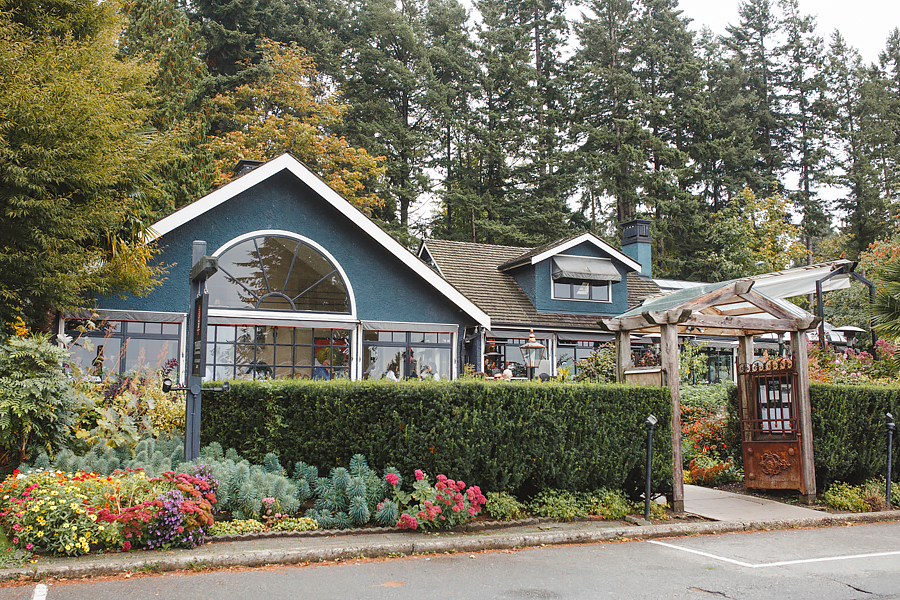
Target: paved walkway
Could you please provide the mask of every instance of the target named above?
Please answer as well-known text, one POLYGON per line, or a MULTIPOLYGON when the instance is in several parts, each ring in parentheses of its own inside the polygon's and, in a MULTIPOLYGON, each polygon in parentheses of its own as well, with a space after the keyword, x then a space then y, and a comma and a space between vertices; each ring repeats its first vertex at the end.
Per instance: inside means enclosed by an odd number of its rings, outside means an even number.
POLYGON ((315 562, 398 556, 426 553, 472 552, 567 544, 578 544, 628 540, 640 540, 743 531, 825 526, 859 522, 900 521, 900 511, 835 515, 757 498, 685 485, 685 506, 687 512, 717 520, 693 522, 675 519, 651 525, 589 520, 564 523, 529 520, 494 529, 486 528, 449 532, 414 532, 380 528, 361 530, 246 535, 230 540, 218 540, 195 549, 96 554, 75 558, 43 557, 25 567, 0 570, 0 580, 20 579, 71 578, 149 571, 155 572, 223 567, 251 567, 269 564, 299 564, 315 562))
POLYGON ((742 522, 796 519, 826 519, 829 515, 825 512, 815 510, 797 505, 792 505, 757 497, 691 485, 685 485, 685 512, 716 521, 738 521, 742 522))

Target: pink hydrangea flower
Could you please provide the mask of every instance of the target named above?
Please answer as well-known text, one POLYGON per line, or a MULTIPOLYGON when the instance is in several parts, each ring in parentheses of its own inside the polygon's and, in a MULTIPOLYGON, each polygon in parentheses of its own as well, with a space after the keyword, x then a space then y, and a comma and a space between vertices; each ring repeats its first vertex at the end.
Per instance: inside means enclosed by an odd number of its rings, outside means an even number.
POLYGON ((399 484, 399 478, 396 474, 392 473, 389 473, 385 475, 385 479, 390 485, 395 486, 399 484))
POLYGON ((424 474, 421 470, 417 469, 414 473, 416 481, 422 480, 424 478, 424 474))

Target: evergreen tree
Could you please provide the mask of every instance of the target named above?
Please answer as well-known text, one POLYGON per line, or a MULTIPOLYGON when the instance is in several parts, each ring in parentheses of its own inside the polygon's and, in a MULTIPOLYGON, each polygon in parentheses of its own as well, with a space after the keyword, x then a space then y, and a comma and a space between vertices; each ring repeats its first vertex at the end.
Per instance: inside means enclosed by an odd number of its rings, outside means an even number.
POLYGON ((156 129, 162 131, 176 130, 181 133, 180 155, 163 165, 159 177, 164 193, 153 210, 155 217, 160 218, 206 194, 213 186, 215 174, 212 158, 205 147, 210 121, 208 117, 206 91, 209 74, 199 55, 202 43, 197 26, 190 23, 186 15, 173 0, 133 0, 126 5, 127 23, 119 45, 120 56, 135 59, 156 67, 148 85, 154 102, 150 121, 156 129))
POLYGON ((740 4, 738 10, 740 21, 737 26, 731 24, 727 28, 728 34, 724 39, 726 46, 731 52, 735 67, 746 77, 743 88, 745 110, 753 128, 751 133, 754 151, 758 154, 754 179, 745 182, 753 188, 770 190, 783 172, 785 157, 783 149, 788 134, 785 128, 784 101, 780 85, 782 74, 775 40, 781 32, 781 24, 774 13, 771 0, 746 0, 740 4))
POLYGON ((624 222, 633 218, 640 199, 639 190, 643 182, 650 137, 636 108, 647 103, 635 74, 637 63, 635 50, 638 13, 630 0, 594 0, 589 7, 593 14, 575 27, 581 45, 574 57, 573 80, 578 82, 571 140, 576 146, 573 159, 579 165, 579 182, 585 198, 594 199, 605 195, 615 200, 614 223, 624 222))
POLYGON ((828 51, 826 69, 830 116, 830 140, 835 152, 827 182, 846 188, 846 195, 837 201, 837 207, 845 213, 843 232, 852 235, 851 250, 856 257, 875 240, 884 236, 889 222, 887 206, 879 191, 879 175, 869 153, 872 115, 877 110, 878 86, 873 83, 857 51, 848 45, 838 31, 834 31, 828 51))
POLYGON ((351 107, 345 117, 343 132, 351 143, 364 147, 374 155, 385 157, 387 187, 384 191, 384 208, 375 214, 385 221, 398 221, 401 229, 408 227, 410 206, 431 187, 425 168, 428 159, 434 151, 436 138, 434 123, 438 100, 435 93, 436 84, 427 47, 424 42, 425 6, 423 0, 405 0, 399 4, 389 0, 360 0, 353 5, 351 13, 351 29, 354 34, 348 45, 345 79, 341 86, 342 94, 351 107))
POLYGON ((823 41, 815 33, 814 17, 800 15, 797 0, 780 0, 780 4, 785 13, 783 28, 788 38, 780 51, 786 62, 782 84, 785 90, 787 135, 783 147, 786 169, 799 175, 798 188, 791 196, 801 216, 801 228, 807 253, 806 262, 812 265, 814 242, 830 232, 830 215, 827 204, 819 195, 816 189, 826 178, 828 151, 826 136, 826 107, 823 41))

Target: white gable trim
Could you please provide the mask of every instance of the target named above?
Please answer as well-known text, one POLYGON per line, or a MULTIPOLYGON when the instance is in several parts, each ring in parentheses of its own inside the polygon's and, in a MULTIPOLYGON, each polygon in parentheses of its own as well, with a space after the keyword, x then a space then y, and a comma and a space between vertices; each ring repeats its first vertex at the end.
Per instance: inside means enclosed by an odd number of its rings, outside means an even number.
POLYGON ((591 233, 587 232, 534 256, 530 260, 532 265, 552 257, 578 245, 585 242, 589 242, 616 259, 635 270, 640 271, 642 267, 639 263, 621 252, 591 233))
POLYGON ((159 221, 151 227, 151 240, 160 237, 179 227, 282 171, 288 170, 326 201, 459 308, 474 319, 480 325, 490 328, 490 317, 412 253, 380 228, 375 222, 371 220, 297 160, 288 154, 282 155, 254 169, 159 221))

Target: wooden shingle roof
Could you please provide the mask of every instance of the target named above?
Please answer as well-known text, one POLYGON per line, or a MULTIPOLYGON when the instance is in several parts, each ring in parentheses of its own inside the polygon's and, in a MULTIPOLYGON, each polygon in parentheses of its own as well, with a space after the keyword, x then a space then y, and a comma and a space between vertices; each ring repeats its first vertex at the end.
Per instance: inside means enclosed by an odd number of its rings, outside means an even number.
MULTIPOLYGON (((526 255, 534 255, 534 249, 519 247, 483 244, 434 239, 426 241, 423 245, 447 281, 491 317, 492 325, 567 327, 598 329, 598 315, 538 312, 531 303, 512 275, 499 269, 500 265, 507 265, 526 255)), ((629 307, 636 305, 647 295, 659 292, 653 281, 628 272, 629 307)))

